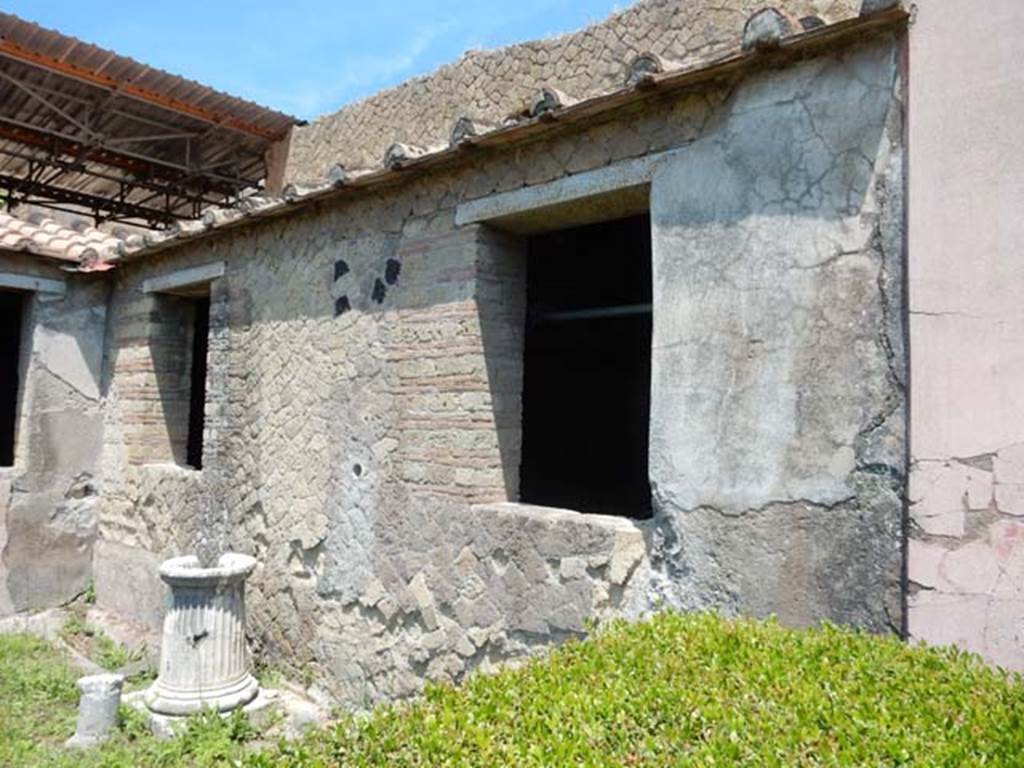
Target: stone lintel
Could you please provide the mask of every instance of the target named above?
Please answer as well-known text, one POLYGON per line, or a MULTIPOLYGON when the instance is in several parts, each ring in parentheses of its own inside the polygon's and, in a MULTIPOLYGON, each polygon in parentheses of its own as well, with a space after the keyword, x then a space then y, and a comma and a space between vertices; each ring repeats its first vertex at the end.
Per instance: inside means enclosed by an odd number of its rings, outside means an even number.
POLYGON ((30 275, 0 272, 0 288, 6 288, 44 293, 57 294, 63 296, 66 291, 66 284, 64 280, 41 277, 30 275))
POLYGON ((225 265, 223 261, 219 261, 200 266, 188 268, 145 280, 142 284, 142 292, 147 294, 154 293, 172 293, 189 292, 188 289, 208 283, 215 279, 222 277, 225 273, 225 265))
POLYGON ((568 176, 552 181, 507 192, 497 193, 462 203, 456 209, 456 226, 485 222, 513 231, 526 233, 584 223, 641 212, 646 209, 647 191, 657 166, 684 150, 674 149, 612 164, 605 167, 568 176), (629 210, 618 210, 624 203, 629 210), (600 215, 606 207, 609 215, 600 215))

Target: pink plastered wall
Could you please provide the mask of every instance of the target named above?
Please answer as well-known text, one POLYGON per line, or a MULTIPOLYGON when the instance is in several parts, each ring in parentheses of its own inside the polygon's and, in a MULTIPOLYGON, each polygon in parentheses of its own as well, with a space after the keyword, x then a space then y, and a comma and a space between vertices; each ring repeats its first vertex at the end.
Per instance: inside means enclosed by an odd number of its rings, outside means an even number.
POLYGON ((911 637, 938 644, 954 643, 1005 667, 1024 669, 1024 73, 1024 3, 1019 0, 919 0, 909 34, 908 211, 911 449, 908 626, 911 637))

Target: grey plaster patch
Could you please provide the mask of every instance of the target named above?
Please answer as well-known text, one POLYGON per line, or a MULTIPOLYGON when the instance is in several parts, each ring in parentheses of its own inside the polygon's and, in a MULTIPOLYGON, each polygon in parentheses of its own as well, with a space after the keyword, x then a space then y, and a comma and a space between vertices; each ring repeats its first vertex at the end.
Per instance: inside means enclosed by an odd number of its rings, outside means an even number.
POLYGON ((37 325, 32 344, 34 354, 39 364, 87 399, 95 400, 99 398, 106 312, 103 307, 88 307, 63 314, 48 325, 37 325))
POLYGON ((9 513, 7 545, 3 554, 7 575, 7 585, 14 609, 20 611, 41 609, 64 603, 85 590, 91 581, 92 544, 96 533, 95 513, 92 501, 81 503, 63 500, 58 496, 40 493, 15 502, 9 513))
POLYGON ((97 414, 74 408, 74 404, 69 402, 60 410, 36 410, 29 421, 28 447, 25 471, 15 483, 15 502, 20 498, 19 490, 56 494, 73 498, 82 498, 96 494, 96 485, 87 481, 94 475, 97 459, 96 450, 102 439, 102 425, 97 414))
POLYGON ((102 438, 101 396, 107 287, 97 280, 68 280, 64 294, 35 294, 27 304, 20 365, 22 371, 14 467, 5 471, 0 492, 0 514, 5 517, 0 538, 0 579, 0 613, 61 605, 84 590, 90 579, 91 546, 95 536, 98 483, 96 479, 102 438))
POLYGON ((655 272, 652 419, 650 468, 657 514, 653 558, 657 582, 668 602, 692 608, 713 605, 756 615, 778 614, 789 623, 808 624, 827 617, 884 630, 900 630, 902 488, 905 481, 905 382, 899 283, 903 248, 894 234, 901 211, 899 133, 893 125, 896 66, 892 44, 878 42, 839 60, 822 60, 752 79, 739 87, 718 130, 701 139, 656 174, 652 191, 655 272))
POLYGON ((147 550, 100 538, 96 543, 93 554, 92 573, 100 607, 130 621, 136 622, 155 632, 160 629, 165 611, 168 597, 167 588, 157 575, 162 558, 147 550))
POLYGON ((847 478, 856 465, 855 440, 885 394, 887 359, 876 338, 883 315, 878 293, 879 260, 872 250, 874 220, 858 215, 873 172, 872 158, 882 138, 894 76, 892 49, 888 46, 860 51, 847 62, 813 62, 774 78, 757 78, 741 87, 723 130, 698 142, 657 174, 652 191, 655 271, 651 474, 662 502, 685 510, 706 506, 742 510, 781 500, 833 504, 852 495, 847 478), (855 379, 863 385, 854 393, 848 384, 855 379))
POLYGON ((674 512, 662 522, 657 535, 655 568, 668 576, 656 578, 655 589, 667 603, 696 610, 712 604, 728 613, 765 617, 774 615, 790 626, 813 626, 824 619, 864 627, 877 632, 899 632, 901 624, 901 499, 883 485, 870 495, 832 507, 801 503, 775 504, 737 516, 724 515, 716 509, 704 508, 689 512, 674 512))

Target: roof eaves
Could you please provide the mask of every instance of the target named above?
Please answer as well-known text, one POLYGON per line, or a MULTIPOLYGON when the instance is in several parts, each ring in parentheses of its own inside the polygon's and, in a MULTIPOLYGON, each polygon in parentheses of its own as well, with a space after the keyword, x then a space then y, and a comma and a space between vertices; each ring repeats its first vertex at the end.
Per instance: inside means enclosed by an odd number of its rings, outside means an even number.
POLYGON ((120 251, 121 241, 118 237, 90 227, 77 227, 66 226, 53 219, 38 216, 27 219, 21 219, 4 212, 0 212, 0 252, 23 254, 58 262, 73 268, 80 268, 87 263, 108 261, 120 251))
MULTIPOLYGON (((478 133, 460 134, 458 140, 448 145, 409 152, 409 145, 401 145, 401 161, 387 160, 383 167, 346 172, 335 166, 322 184, 287 187, 281 198, 251 197, 235 209, 211 209, 198 221, 180 223, 170 230, 148 234, 142 240, 129 238, 121 247, 119 254, 108 261, 108 266, 127 262, 253 222, 291 214, 312 204, 361 190, 395 183, 414 173, 423 173, 464 159, 473 148, 490 148, 521 141, 638 103, 656 94, 686 90, 719 79, 743 74, 752 69, 768 67, 858 42, 871 36, 902 27, 909 18, 909 13, 896 1, 877 11, 790 35, 771 48, 737 49, 679 69, 646 74, 643 78, 618 90, 544 110, 537 115, 478 133)), ((387 155, 394 157, 395 147, 391 147, 387 155)))

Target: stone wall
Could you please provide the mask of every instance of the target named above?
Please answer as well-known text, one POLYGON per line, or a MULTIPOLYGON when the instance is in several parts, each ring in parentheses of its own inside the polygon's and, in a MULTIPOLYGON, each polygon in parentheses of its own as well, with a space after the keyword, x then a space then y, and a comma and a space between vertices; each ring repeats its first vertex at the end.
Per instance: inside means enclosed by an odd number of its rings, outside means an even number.
POLYGON ((663 528, 667 592, 688 606, 713 604, 759 615, 774 613, 793 625, 833 618, 879 630, 900 631, 906 389, 902 309, 902 130, 897 53, 892 45, 878 45, 748 79, 734 93, 717 129, 677 155, 656 174, 651 196, 654 239, 654 311, 651 481, 663 528))
POLYGON ((1024 162, 1016 140, 1016 126, 1024 113, 1024 94, 1017 85, 1024 46, 1018 36, 1006 32, 1024 25, 1024 6, 1013 0, 993 0, 980 15, 966 4, 921 0, 909 44, 914 76, 910 82, 909 150, 910 154, 909 287, 912 378, 912 433, 909 629, 913 638, 964 647, 1008 668, 1024 669, 1024 405, 1019 393, 1024 379, 1024 313, 1020 299, 1024 286, 1024 220, 1019 213, 1024 205, 1024 162))
POLYGON ((352 706, 412 694, 428 679, 453 679, 584 632, 586 619, 635 613, 660 603, 779 614, 798 624, 827 616, 883 630, 898 622, 903 424, 898 276, 901 252, 890 228, 899 218, 900 161, 895 41, 887 37, 850 52, 694 92, 658 97, 582 128, 562 128, 505 150, 480 150, 449 171, 404 177, 393 186, 315 204, 284 218, 251 225, 122 266, 111 299, 102 517, 96 563, 99 606, 155 622, 162 594, 154 578, 119 586, 117 574, 143 574, 162 556, 187 552, 206 531, 223 527, 230 547, 256 556, 262 565, 250 582, 251 628, 257 648, 352 706), (658 508, 650 524, 517 504, 524 289, 523 240, 481 224, 454 226, 459 204, 674 149, 652 186, 657 284, 652 472, 658 508), (137 395, 157 388, 159 373, 141 346, 160 319, 147 308, 143 282, 184 268, 222 262, 225 274, 213 282, 206 464, 202 472, 135 456, 134 437, 149 418, 137 395), (753 412, 750 397, 767 391, 771 409, 753 412), (707 203, 701 208, 688 198, 695 177, 707 203), (703 411, 686 412, 698 395, 710 400, 703 411))
POLYGON ((86 590, 91 580, 92 547, 95 539, 99 480, 98 457, 101 443, 103 382, 103 342, 109 286, 100 279, 65 280, 65 273, 36 259, 16 254, 0 254, 0 274, 41 278, 63 286, 63 292, 26 291, 21 348, 21 382, 14 468, 0 469, 0 615, 49 607, 66 602, 86 590))
MULTIPOLYGON (((227 478, 231 545, 258 556, 263 566, 250 583, 253 626, 263 652, 309 670, 349 704, 410 694, 428 677, 442 679, 541 647, 548 641, 584 631, 583 618, 625 606, 627 585, 645 563, 643 533, 629 522, 519 507, 473 506, 516 498, 519 357, 512 357, 523 323, 521 267, 515 239, 477 227, 451 231, 452 206, 443 214, 447 227, 431 226, 436 208, 412 215, 408 202, 437 182, 424 182, 419 189, 393 191, 405 201, 372 199, 316 212, 126 269, 112 302, 112 328, 135 317, 145 279, 192 265, 224 260, 228 271, 214 286, 226 298, 225 347, 210 358, 211 389, 206 412, 223 414, 210 462, 201 473, 168 464, 130 461, 134 392, 154 387, 157 372, 120 364, 137 358, 136 333, 111 332, 111 380, 105 465, 109 476, 96 565, 99 606, 139 619, 154 620, 160 592, 151 577, 120 588, 115 574, 144 572, 155 557, 189 550, 203 527, 201 492, 215 472, 227 478)), ((431 194, 445 195, 443 182, 431 194)))
MULTIPOLYGON (((523 110, 542 86, 555 86, 577 100, 623 87, 627 65, 637 54, 651 52, 686 65, 738 48, 746 19, 765 4, 760 0, 727 0, 712 3, 705 0, 643 0, 601 23, 560 37, 515 45, 491 51, 473 51, 428 76, 415 78, 293 131, 286 173, 288 181, 320 181, 330 167, 338 162, 350 168, 381 166, 386 148, 394 141, 428 146, 447 143, 455 118, 463 115, 495 123, 523 110)), ((860 0, 800 0, 785 3, 786 10, 798 16, 818 16, 832 22, 858 15, 860 0)))

